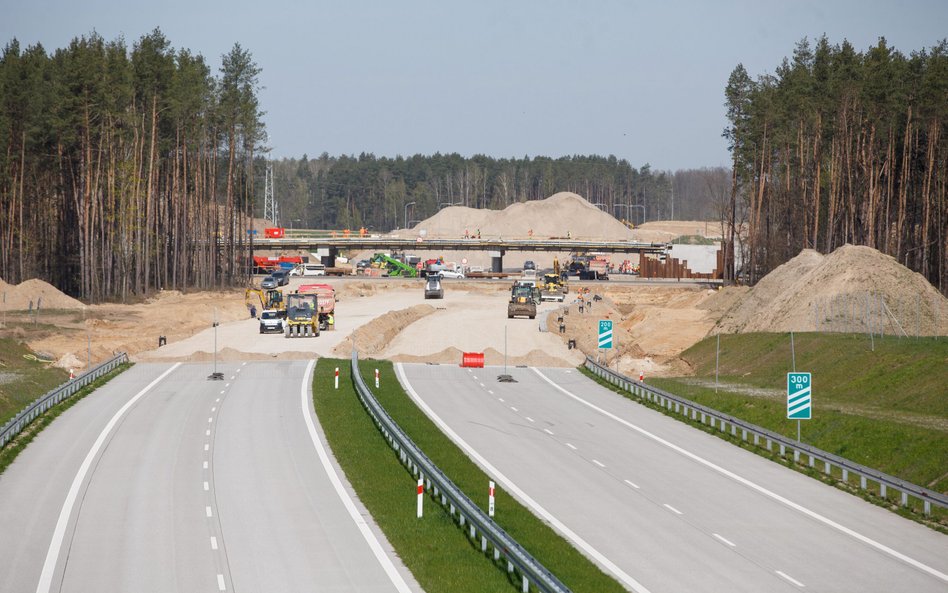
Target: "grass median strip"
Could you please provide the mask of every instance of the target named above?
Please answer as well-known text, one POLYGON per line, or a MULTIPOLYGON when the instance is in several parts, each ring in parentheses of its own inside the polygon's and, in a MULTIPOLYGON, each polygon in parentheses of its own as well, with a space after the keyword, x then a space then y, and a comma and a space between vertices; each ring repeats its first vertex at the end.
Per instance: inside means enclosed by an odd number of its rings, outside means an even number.
MULTIPOLYGON (((492 557, 481 555, 479 545, 466 537, 465 531, 457 527, 451 517, 430 499, 426 499, 426 517, 420 522, 414 516, 413 479, 381 436, 358 401, 348 379, 349 361, 324 361, 317 364, 317 385, 332 386, 332 367, 340 367, 340 394, 344 381, 352 400, 347 406, 359 414, 346 422, 362 422, 351 429, 332 426, 329 418, 320 417, 334 451, 338 456, 353 457, 359 468, 360 476, 350 476, 350 470, 340 458, 340 463, 353 485, 400 555, 427 591, 491 591, 494 581, 502 584, 498 590, 508 591, 520 585, 509 580, 502 567, 492 566, 492 557), (393 529, 421 527, 416 536, 407 539, 408 548, 402 549, 393 539, 384 523, 387 519, 378 515, 359 487, 381 488, 380 469, 365 461, 369 439, 380 452, 374 463, 390 466, 386 474, 392 483, 387 492, 372 495, 384 514, 396 498, 401 508, 395 513, 393 529), (434 561, 429 559, 431 551, 425 541, 431 541, 433 534, 427 523, 437 508, 437 525, 444 530, 442 546, 456 550, 460 557, 434 561), (491 573, 487 582, 476 578, 465 585, 458 582, 459 571, 449 564, 463 560, 479 571, 491 573), (416 555, 429 562, 420 569, 434 571, 435 582, 430 586, 408 558, 416 555), (338 444, 345 450, 337 451, 329 432, 337 433, 338 444), (356 434, 360 435, 358 444, 351 442, 356 434)), ((397 423, 440 469, 481 508, 486 511, 488 476, 445 436, 406 395, 396 380, 392 364, 386 361, 367 360, 360 363, 363 376, 371 389, 375 367, 380 369, 383 379, 381 389, 373 390, 378 400, 397 423)), ((496 491, 496 522, 574 592, 601 592, 624 591, 620 584, 601 570, 547 525, 498 487, 496 491)), ((334 405, 341 405, 342 397, 334 397, 331 389, 321 397, 334 405)), ((316 390, 317 414, 321 414, 320 393, 316 390)))

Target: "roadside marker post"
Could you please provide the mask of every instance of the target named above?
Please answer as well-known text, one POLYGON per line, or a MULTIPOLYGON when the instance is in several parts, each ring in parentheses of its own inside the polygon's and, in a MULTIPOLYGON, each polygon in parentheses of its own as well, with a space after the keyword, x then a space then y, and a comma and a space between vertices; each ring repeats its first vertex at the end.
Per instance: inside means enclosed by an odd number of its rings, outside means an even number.
POLYGON ((494 481, 489 481, 489 497, 488 512, 490 518, 494 517, 495 509, 495 485, 494 481))
POLYGON ((811 373, 807 372, 791 372, 787 374, 787 418, 797 420, 798 436, 798 443, 800 440, 800 420, 808 420, 812 418, 812 380, 811 373))
POLYGON ((380 385, 380 378, 379 369, 375 368, 375 388, 378 389, 380 385))
POLYGON ((644 382, 644 371, 640 371, 639 377, 639 381, 642 382, 644 382))
POLYGON ((339 368, 337 367, 335 368, 334 379, 334 383, 335 389, 337 389, 338 391, 339 385, 339 368))
POLYGON ((416 514, 417 518, 422 518, 423 514, 423 505, 424 483, 424 479, 419 477, 417 484, 417 512, 416 514))

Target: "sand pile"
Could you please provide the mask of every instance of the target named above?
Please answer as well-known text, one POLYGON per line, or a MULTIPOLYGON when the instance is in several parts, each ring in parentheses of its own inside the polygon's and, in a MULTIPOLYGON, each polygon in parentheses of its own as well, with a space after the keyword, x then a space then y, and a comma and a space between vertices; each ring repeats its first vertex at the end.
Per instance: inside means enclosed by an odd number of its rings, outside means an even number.
POLYGON ((528 238, 531 230, 534 238, 566 237, 568 233, 574 239, 588 239, 635 240, 635 233, 609 214, 594 206, 579 195, 569 192, 560 192, 544 200, 515 203, 500 211, 455 206, 444 208, 412 229, 415 234, 424 229, 428 237, 463 237, 466 231, 475 235, 479 229, 483 238, 528 238))
MULTIPOLYGON (((875 331, 890 333, 905 332, 913 335, 917 329, 922 335, 948 335, 948 301, 923 277, 900 264, 893 258, 869 247, 845 245, 826 257, 809 249, 773 271, 728 309, 712 333, 808 331, 865 331, 870 323, 875 331)), ((717 299, 711 298, 706 305, 712 309, 717 299)))
POLYGON ((399 333, 412 323, 434 312, 436 308, 426 304, 420 304, 408 308, 392 312, 377 318, 360 327, 333 349, 333 354, 338 357, 347 358, 351 356, 354 342, 359 352, 360 358, 368 358, 378 356, 399 333))
POLYGON ((50 309, 75 309, 84 307, 83 303, 63 293, 48 283, 38 279, 27 280, 17 285, 11 285, 0 279, 0 308, 7 310, 28 310, 32 300, 34 309, 39 305, 41 310, 50 309))

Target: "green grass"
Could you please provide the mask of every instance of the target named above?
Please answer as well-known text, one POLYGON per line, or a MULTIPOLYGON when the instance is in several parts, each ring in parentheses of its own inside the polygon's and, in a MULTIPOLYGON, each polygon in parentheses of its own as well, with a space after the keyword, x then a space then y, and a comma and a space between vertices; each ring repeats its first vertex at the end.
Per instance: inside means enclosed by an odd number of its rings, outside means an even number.
MULTIPOLYGON (((796 370, 813 372, 813 420, 802 421, 802 441, 856 462, 943 493, 948 492, 948 359, 948 340, 932 338, 915 339, 877 338, 873 352, 867 337, 842 334, 794 334, 796 370)), ((786 374, 792 367, 789 334, 721 335, 719 390, 714 389, 716 337, 707 338, 681 354, 696 372, 694 377, 648 379, 648 384, 795 439, 797 422, 786 419, 786 374)), ((932 509, 935 519, 948 527, 948 512, 932 509)), ((838 484, 847 488, 858 482, 852 476, 849 485, 838 484)), ((801 468, 816 476, 820 473, 808 468, 801 468)), ((701 427, 722 437, 721 432, 701 427)))
POLYGON ((4 338, 0 340, 0 427, 35 399, 68 380, 68 372, 45 363, 25 358, 24 355, 35 355, 26 346, 13 339, 4 338))
POLYGON ((0 450, 0 475, 4 471, 37 435, 63 413, 89 394, 107 383, 114 377, 131 367, 131 363, 126 363, 119 366, 111 372, 99 378, 83 388, 70 397, 41 415, 32 422, 0 450))
MULTIPOLYGON (((350 361, 321 359, 317 366, 314 382, 314 398, 317 412, 334 452, 349 480, 402 559, 428 593, 466 591, 510 591, 521 584, 508 578, 504 564, 494 566, 490 548, 487 555, 481 554, 479 544, 468 538, 466 528, 459 528, 452 517, 429 497, 425 503, 425 517, 420 520, 415 518, 415 481, 380 434, 357 399, 350 380, 350 361), (338 392, 324 387, 332 384, 332 371, 337 365, 340 369, 340 388, 338 392)), ((372 377, 375 368, 379 368, 384 379, 380 390, 374 390, 383 407, 412 439, 471 499, 485 510, 488 477, 455 446, 411 401, 397 383, 391 362, 368 360, 360 363, 363 376, 372 377)), ((497 523, 575 592, 598 592, 623 591, 622 587, 593 564, 540 520, 501 489, 496 488, 497 523)))

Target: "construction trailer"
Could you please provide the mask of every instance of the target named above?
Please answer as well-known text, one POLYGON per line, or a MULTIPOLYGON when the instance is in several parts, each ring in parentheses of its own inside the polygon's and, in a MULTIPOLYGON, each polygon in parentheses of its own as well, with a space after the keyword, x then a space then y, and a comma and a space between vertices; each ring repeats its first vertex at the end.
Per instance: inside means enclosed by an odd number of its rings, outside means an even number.
POLYGON ((318 320, 320 331, 331 330, 335 329, 335 306, 336 302, 334 289, 331 285, 322 283, 300 285, 297 291, 300 294, 315 295, 317 300, 318 320))

